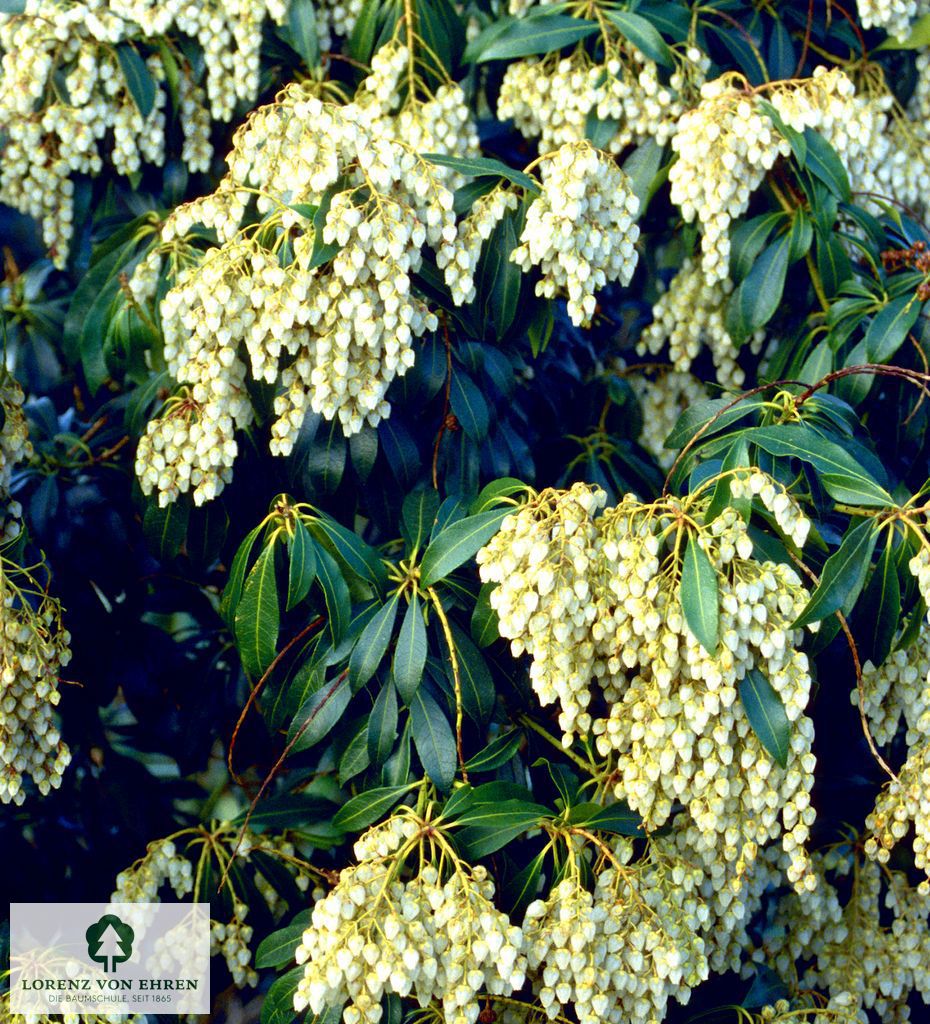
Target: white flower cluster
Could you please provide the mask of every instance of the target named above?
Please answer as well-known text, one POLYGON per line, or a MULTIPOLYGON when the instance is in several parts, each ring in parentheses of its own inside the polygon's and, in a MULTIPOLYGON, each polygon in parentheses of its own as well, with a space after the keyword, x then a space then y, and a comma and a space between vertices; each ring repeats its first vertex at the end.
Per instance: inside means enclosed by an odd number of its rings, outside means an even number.
MULTIPOLYGON (((605 503, 604 492, 578 484, 566 492, 545 492, 503 521, 500 533, 477 554, 482 581, 498 584, 489 598, 514 655, 531 654, 530 680, 543 706, 559 701, 559 722, 567 747, 576 732, 594 736, 599 753, 617 758, 615 793, 643 817, 647 830, 664 825, 678 802, 685 805, 696 831, 694 843, 698 856, 742 864, 752 862, 760 844, 779 838, 790 859, 789 881, 808 884, 805 844, 815 813, 810 801, 814 764, 812 722, 804 714, 812 682, 807 658, 798 648, 802 633, 789 627, 810 598, 794 571, 783 565, 754 561, 747 528, 734 509, 726 509, 710 524, 701 523, 707 498, 684 507, 676 498, 645 506, 630 495, 595 519, 593 513, 605 503), (679 596, 681 524, 685 515, 697 525, 699 543, 716 571, 719 594, 719 650, 708 653, 687 626, 679 596), (751 671, 760 671, 779 695, 792 726, 787 768, 781 768, 761 745, 738 698, 738 684, 751 671)), ((759 500, 776 505, 783 530, 802 544, 810 524, 782 489, 760 487, 759 500)), ((756 473, 749 475, 745 486, 755 492, 756 473)))
MULTIPOLYGON (((668 344, 668 357, 681 378, 685 376, 704 346, 709 349, 715 366, 717 381, 723 385, 740 388, 746 375, 736 361, 739 349, 725 328, 726 305, 734 286, 730 277, 713 279, 707 276, 699 262, 687 257, 652 310, 653 321, 644 330, 636 348, 639 355, 659 355, 668 344)), ((758 329, 749 339, 750 352, 758 355, 764 339, 764 331, 758 329)))
MULTIPOLYGON (((411 277, 419 270, 426 245, 437 252, 456 237, 451 188, 458 181, 454 172, 418 157, 405 140, 411 134, 431 149, 465 156, 476 150, 477 138, 460 89, 449 83, 426 102, 400 107, 401 75, 408 66, 407 48, 392 42, 375 56, 373 75, 361 83, 356 100, 343 106, 321 100, 313 83, 288 86, 272 105, 258 109, 236 134, 228 174, 214 194, 177 209, 162 228, 161 246, 168 246, 197 223, 216 229, 222 244, 182 270, 160 306, 169 370, 187 390, 170 403, 165 418, 149 423, 148 438, 139 448, 137 471, 145 494, 157 490, 163 505, 190 489, 197 504, 212 499, 229 479, 236 452, 235 432, 254 417, 245 390, 247 368, 237 354, 244 342, 253 379, 283 386, 274 403, 271 449, 274 454, 290 453, 308 410, 339 421, 347 437, 389 415, 387 388, 414 363, 414 340, 438 325, 435 317, 413 291, 411 277), (262 223, 245 231, 239 229, 253 193, 262 223)), ((151 296, 162 264, 157 256, 143 262, 130 285, 136 295, 151 296)))
POLYGON ((210 922, 210 956, 222 955, 235 985, 240 988, 257 986, 259 973, 251 966, 252 952, 250 945, 253 935, 253 927, 244 923, 249 908, 243 901, 235 900, 233 919, 226 923, 214 920, 210 922))
POLYGON ((610 280, 628 284, 639 260, 635 246, 640 230, 635 221, 640 206, 626 174, 609 158, 586 142, 565 145, 541 162, 542 192, 529 206, 519 244, 510 257, 525 273, 535 266, 540 268, 542 276, 536 287, 536 294, 549 298, 567 293, 569 316, 577 326, 590 323, 596 307, 595 292, 610 280))
MULTIPOLYGON (((71 759, 69 748, 61 739, 54 710, 60 699, 58 687, 60 670, 70 662, 70 635, 62 625, 60 604, 45 594, 36 608, 17 586, 16 577, 22 578, 22 572, 4 562, 0 572, 0 725, 0 803, 21 805, 25 800, 24 777, 30 777, 42 795, 60 786, 63 773, 71 759)), ((27 577, 30 591, 34 589, 31 577, 27 577)))
POLYGON ((454 302, 458 305, 470 303, 476 296, 474 277, 478 265, 483 243, 490 237, 494 229, 507 213, 517 209, 519 200, 515 193, 502 188, 496 188, 488 194, 477 199, 466 217, 458 223, 454 240, 443 244, 437 256, 437 265, 444 273, 444 280, 450 291, 454 302))
POLYGON ((683 412, 690 406, 706 399, 708 395, 705 385, 690 373, 673 370, 664 370, 656 374, 638 373, 627 378, 640 403, 642 414, 642 429, 638 439, 643 448, 651 454, 661 468, 668 470, 674 462, 676 452, 664 447, 664 443, 683 412))
POLYGON ((65 266, 73 227, 73 173, 97 175, 103 167, 103 145, 112 132, 113 147, 109 157, 117 174, 132 175, 144 162, 162 164, 165 151, 166 70, 160 54, 149 55, 144 64, 156 85, 153 109, 143 118, 126 81, 116 47, 153 42, 173 29, 197 40, 203 49, 207 73, 206 92, 192 80, 186 61, 178 77, 180 122, 184 138, 182 155, 191 170, 205 170, 210 160, 210 116, 229 121, 236 100, 253 100, 259 88, 259 52, 263 22, 269 14, 280 23, 288 11, 284 0, 212 0, 208 4, 187 0, 130 0, 27 0, 23 14, 0 14, 0 127, 8 137, 0 177, 0 200, 42 221, 43 238, 57 267, 65 266))
MULTIPOLYGON (((909 644, 896 647, 878 669, 867 660, 862 671, 863 707, 875 742, 887 744, 903 729, 908 755, 896 778, 891 780, 878 795, 874 808, 866 818, 866 853, 883 864, 888 863, 893 848, 913 830, 914 867, 928 874, 923 886, 930 893, 930 620, 924 620, 909 644)), ((930 552, 923 546, 908 564, 924 600, 930 591, 930 552)), ((858 688, 851 693, 853 704, 859 704, 858 688)))
POLYGON ((3 533, 2 539, 12 539, 19 535, 21 527, 22 506, 12 496, 11 490, 13 473, 16 465, 29 459, 33 451, 29 436, 28 423, 23 409, 24 395, 21 386, 12 376, 5 374, 0 380, 0 409, 4 418, 0 432, 0 506, 2 510, 0 517, 3 533))
MULTIPOLYGON (((311 878, 302 859, 298 857, 294 844, 284 835, 257 835, 247 830, 239 841, 237 856, 247 861, 252 850, 257 850, 275 858, 293 874, 295 884, 300 891, 305 892, 310 888, 311 878)), ((254 878, 255 884, 273 917, 277 919, 285 908, 286 904, 278 892, 273 881, 262 874, 261 868, 257 866, 254 878)))
POLYGON ((405 881, 400 877, 406 854, 418 844, 422 824, 411 817, 390 819, 362 836, 354 848, 359 864, 344 868, 334 889, 314 905, 310 925, 296 951, 297 963, 306 965, 294 998, 295 1010, 321 1013, 324 1007, 343 1007, 344 1024, 378 1024, 382 1016, 382 994, 413 996, 424 1007, 434 1000, 440 1001, 446 1024, 475 1024, 480 1009, 478 992, 507 995, 523 986, 526 966, 522 932, 493 906, 494 884, 482 866, 468 870, 459 862, 446 882, 432 863, 421 864, 417 874, 405 881))
POLYGON ((625 866, 633 845, 622 840, 616 847, 615 861, 596 874, 593 893, 583 888, 577 875, 571 874, 556 885, 545 900, 536 900, 528 907, 523 928, 532 984, 541 1005, 553 1019, 563 1007, 572 1010, 581 1024, 599 1024, 604 1021, 628 1024, 651 1024, 664 1018, 669 999, 687 1004, 692 988, 709 976, 701 932, 709 914, 698 889, 703 873, 679 858, 663 858, 654 847, 650 856, 629 867, 625 866))
POLYGON ((702 269, 709 284, 729 277, 730 224, 746 212, 750 198, 779 157, 787 157, 792 150, 759 103, 768 100, 788 127, 800 132, 809 127, 821 132, 843 160, 854 188, 869 191, 876 185, 875 161, 887 123, 887 110, 892 102, 892 96, 857 95, 853 82, 842 70, 818 67, 811 78, 759 93, 749 88, 739 74, 729 73, 701 87, 701 104, 683 115, 671 143, 679 158, 670 170, 671 197, 688 223, 698 219, 702 233, 702 269))
MULTIPOLYGON (((789 893, 781 898, 771 925, 763 933, 763 946, 752 954, 756 962, 770 961, 783 977, 793 977, 800 969, 799 988, 823 990, 831 997, 826 1009, 840 1011, 851 1020, 866 1020, 865 1010, 871 1011, 885 1024, 896 1024, 910 1019, 908 1003, 914 993, 930 1004, 930 895, 911 888, 905 874, 850 854, 850 847, 841 845, 813 857, 818 884, 814 892, 789 893), (840 893, 850 892, 845 904, 840 893), (797 965, 810 963, 805 971, 797 965)), ((835 1019, 824 1013, 823 1022, 835 1019)))
POLYGON ((880 28, 898 40, 906 39, 910 34, 913 22, 930 11, 930 4, 925 0, 857 0, 857 7, 863 28, 880 28))
POLYGON ((699 50, 690 47, 665 85, 660 79, 657 65, 629 43, 613 48, 603 63, 592 63, 587 54, 580 50, 563 59, 558 55, 514 61, 507 66, 501 86, 496 115, 501 119, 513 118, 518 130, 528 139, 539 138, 542 152, 585 139, 589 116, 616 124, 615 131, 603 149, 616 155, 630 145, 652 138, 663 146, 674 133, 679 117, 695 100, 710 62, 699 50))
POLYGON ((169 839, 160 839, 149 844, 144 856, 116 877, 116 887, 110 898, 112 903, 130 904, 135 903, 153 903, 159 901, 159 891, 166 882, 170 885, 179 900, 193 891, 193 868, 188 858, 178 851, 175 843, 169 839))

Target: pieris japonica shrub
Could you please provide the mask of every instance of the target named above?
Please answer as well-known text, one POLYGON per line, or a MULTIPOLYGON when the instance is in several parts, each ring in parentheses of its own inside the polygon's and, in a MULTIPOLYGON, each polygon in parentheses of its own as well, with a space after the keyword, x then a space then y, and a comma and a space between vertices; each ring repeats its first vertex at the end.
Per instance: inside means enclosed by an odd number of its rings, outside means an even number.
POLYGON ((262 1024, 658 1024, 666 1020, 896 1024, 930 1016, 930 204, 930 13, 924 3, 451 0, 0 0, 0 214, 4 361, 0 389, 0 838, 10 899, 209 902, 215 1015, 260 1013, 262 1024))

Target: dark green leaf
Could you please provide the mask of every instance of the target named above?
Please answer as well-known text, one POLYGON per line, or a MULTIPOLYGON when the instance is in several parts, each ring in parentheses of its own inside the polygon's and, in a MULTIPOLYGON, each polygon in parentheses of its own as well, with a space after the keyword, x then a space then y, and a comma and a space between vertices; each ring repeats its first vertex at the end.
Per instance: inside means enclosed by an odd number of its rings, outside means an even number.
POLYGON ((274 980, 264 998, 261 1009, 260 1024, 292 1024, 296 1015, 294 1010, 293 1001, 297 987, 304 974, 304 966, 297 966, 274 980))
POLYGON ((790 749, 791 726, 781 699, 768 680, 757 669, 751 668, 739 685, 739 695, 753 730, 764 748, 782 768, 786 768, 790 749))
POLYGON ((317 575, 323 591, 328 613, 330 631, 334 642, 338 642, 345 634, 351 615, 351 606, 349 589, 335 560, 325 549, 318 545, 315 548, 317 568, 317 575))
POLYGON ((389 679, 382 688, 375 701, 368 722, 368 751, 371 762, 377 766, 383 764, 391 752, 397 736, 398 716, 398 703, 394 684, 389 679))
POLYGON ((262 551, 245 580, 241 597, 235 612, 235 633, 237 646, 245 669, 253 677, 260 676, 275 657, 280 622, 275 567, 275 544, 269 544, 262 551))
POLYGON ((455 776, 457 761, 456 744, 452 729, 445 715, 436 702, 423 687, 419 687, 411 703, 411 722, 413 741, 424 769, 435 786, 443 793, 450 789, 455 776))
POLYGON ((156 90, 156 84, 145 62, 130 42, 123 42, 115 46, 117 58, 129 91, 142 117, 147 118, 154 107, 156 90))
POLYGON ((766 324, 774 314, 782 299, 789 262, 791 243, 790 232, 778 237, 758 257, 749 273, 729 299, 726 314, 726 327, 732 338, 738 343, 747 339, 755 331, 766 324))
POLYGON ((280 967, 290 962, 294 959, 296 947, 300 944, 303 933, 308 925, 302 923, 287 926, 268 935, 259 945, 255 955, 255 966, 259 969, 270 967, 280 967))
POLYGON ((617 802, 601 809, 591 816, 585 824, 588 828, 630 836, 640 836, 644 835, 641 816, 630 809, 625 802, 617 802))
POLYGON ((504 735, 497 737, 482 750, 467 761, 464 767, 469 772, 476 772, 491 771, 505 764, 511 760, 522 744, 524 734, 516 729, 504 735))
POLYGON ((797 627, 822 619, 835 612, 847 608, 857 597, 863 584, 878 537, 875 519, 870 518, 860 522, 846 533, 839 548, 826 562, 819 584, 806 607, 793 625, 797 627))
POLYGON ((656 63, 668 68, 674 68, 676 64, 672 52, 652 23, 644 17, 630 12, 606 8, 604 13, 626 39, 633 43, 641 52, 656 63))
POLYGON ((598 32, 598 26, 591 22, 560 14, 549 14, 532 18, 516 19, 500 19, 504 24, 492 26, 495 31, 483 33, 469 43, 464 56, 464 60, 481 63, 493 60, 505 60, 553 52, 598 32))
POLYGON ((288 612, 306 597, 316 577, 316 557, 313 541, 300 519, 295 520, 293 537, 289 538, 289 564, 287 608, 288 612))
POLYGON ((701 548, 694 534, 690 534, 683 559, 680 590, 681 607, 686 622, 691 631, 709 654, 715 654, 718 643, 719 601, 717 575, 706 552, 701 548))
POLYGON ((848 176, 841 160, 831 145, 817 132, 810 128, 806 128, 804 134, 807 147, 806 168, 816 177, 825 184, 832 194, 841 201, 850 201, 851 191, 848 176))
POLYGON ((490 594, 496 585, 489 583, 483 585, 479 593, 471 619, 471 635, 478 647, 483 648, 488 646, 499 638, 499 622, 497 614, 490 604, 490 594))
POLYGON ((393 670, 393 679, 404 703, 409 706, 422 678, 428 648, 426 630, 418 596, 414 594, 411 598, 404 616, 394 653, 393 670))
POLYGON ((873 318, 869 325, 864 338, 867 360, 873 363, 887 363, 894 355, 903 343, 916 322, 921 310, 921 304, 913 294, 905 294, 888 302, 873 318))
POLYGON ((462 174, 478 178, 485 177, 499 177, 519 185, 534 194, 539 194, 539 185, 533 178, 521 171, 512 168, 497 159, 478 157, 460 157, 437 153, 425 153, 421 156, 432 163, 453 169, 462 174))
POLYGON ((178 500, 161 509, 155 502, 150 502, 146 507, 143 523, 143 529, 147 544, 162 562, 172 561, 178 554, 186 538, 188 527, 190 508, 186 500, 178 500))
POLYGON ((421 586, 428 587, 443 579, 475 555, 480 548, 498 531, 500 524, 509 511, 497 509, 461 519, 444 529, 431 540, 424 554, 421 566, 421 586))
POLYGON ((878 667, 883 663, 891 651, 901 612, 901 591, 894 549, 890 538, 883 551, 862 597, 862 614, 858 617, 855 635, 860 641, 861 656, 870 660, 878 667))
POLYGON ((292 751, 296 753, 306 749, 327 738, 342 717, 351 699, 351 691, 344 672, 335 679, 326 683, 310 696, 300 708, 288 731, 288 740, 293 743, 292 751))
POLYGON ((353 691, 356 691, 370 680, 385 657, 392 636, 398 605, 399 595, 395 593, 377 612, 367 624, 352 652, 349 662, 349 678, 353 691))
POLYGON ((333 825, 345 832, 359 832, 381 819, 400 799, 410 789, 409 785, 374 788, 359 794, 346 802, 333 818, 333 825))
POLYGON ((401 527, 402 533, 411 551, 419 549, 429 536, 439 507, 439 497, 436 490, 424 487, 411 492, 404 500, 402 508, 401 527))

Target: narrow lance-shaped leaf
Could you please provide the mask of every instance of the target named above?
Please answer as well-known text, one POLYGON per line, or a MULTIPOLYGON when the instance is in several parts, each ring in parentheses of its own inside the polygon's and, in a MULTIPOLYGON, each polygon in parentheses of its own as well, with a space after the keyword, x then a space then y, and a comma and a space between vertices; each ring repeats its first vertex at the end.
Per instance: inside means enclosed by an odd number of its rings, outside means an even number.
POLYGON ((426 659, 428 646, 426 630, 418 596, 414 593, 407 607, 395 648, 393 666, 393 678, 401 697, 405 704, 409 706, 422 677, 426 659))
POLYGON ((739 685, 739 695, 753 730, 764 748, 782 768, 786 767, 790 748, 791 725, 788 719, 783 702, 768 680, 756 669, 750 669, 739 685))
POLYGON ((367 739, 369 757, 372 763, 379 766, 384 763, 391 751, 397 735, 398 715, 398 703, 394 684, 389 679, 379 692, 369 717, 367 739))
POLYGON ((420 569, 422 586, 428 587, 441 580, 474 556, 477 552, 498 530, 503 519, 509 513, 507 509, 498 509, 461 519, 441 531, 431 541, 424 554, 420 569))
POLYGON ((395 593, 369 621, 354 648, 349 661, 349 678, 353 690, 357 690, 371 679, 385 655, 389 645, 396 617, 399 595, 395 593))
POLYGON ((275 546, 273 542, 263 549, 246 579, 235 615, 235 634, 238 648, 246 671, 253 676, 260 676, 275 657, 280 622, 279 617, 279 606, 275 570, 275 546))
POLYGON ((862 656, 867 657, 877 666, 881 665, 890 653, 899 622, 901 610, 901 593, 894 548, 890 536, 860 601, 862 608, 861 625, 856 631, 856 636, 862 636, 862 656))
POLYGON ((822 619, 854 602, 862 587, 878 537, 875 519, 870 518, 863 521, 846 533, 839 548, 826 562, 819 584, 807 605, 793 625, 797 627, 822 619))
POLYGON ((719 603, 717 574, 706 552, 700 547, 696 535, 692 533, 689 537, 682 564, 680 595, 682 611, 687 625, 708 653, 712 654, 716 651, 718 643, 719 603))
POLYGON ((316 576, 316 556, 312 539, 302 522, 298 519, 295 523, 294 535, 289 540, 289 563, 287 609, 290 610, 302 601, 307 595, 316 576))
POLYGON ((457 758, 455 739, 447 718, 434 699, 420 686, 414 696, 411 706, 411 724, 414 743, 424 769, 432 782, 441 791, 446 792, 451 786, 455 776, 457 758))

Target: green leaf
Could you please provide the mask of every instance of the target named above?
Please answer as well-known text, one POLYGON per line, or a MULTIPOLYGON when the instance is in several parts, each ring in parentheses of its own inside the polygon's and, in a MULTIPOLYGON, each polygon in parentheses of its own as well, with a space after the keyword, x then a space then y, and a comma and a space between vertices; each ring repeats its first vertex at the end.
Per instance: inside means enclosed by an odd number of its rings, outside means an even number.
POLYGON ((768 680, 757 669, 751 668, 739 685, 739 695, 751 726, 763 747, 782 768, 786 768, 790 749, 791 724, 788 719, 783 702, 768 680))
POLYGON ((282 33, 288 43, 303 60, 307 68, 315 68, 320 62, 320 53, 314 8, 314 4, 309 0, 291 0, 289 7, 286 31, 282 33))
POLYGON ((396 592, 377 612, 369 621, 352 651, 348 667, 350 683, 354 692, 366 684, 376 672, 386 653, 392 636, 400 596, 396 592))
POLYGON ((787 214, 780 210, 761 214, 737 225, 731 234, 730 267, 732 279, 736 282, 742 281, 750 271, 760 253, 766 245, 775 229, 782 225, 787 218, 787 214))
POLYGON ((294 995, 298 985, 304 974, 304 968, 301 964, 275 979, 264 998, 261 1009, 260 1018, 260 1024, 292 1024, 296 1016, 293 1004, 294 995))
POLYGON ((355 724, 355 729, 338 760, 338 770, 337 775, 339 784, 344 786, 346 782, 367 769, 371 763, 368 739, 369 735, 368 722, 364 717, 355 724))
POLYGON ((374 765, 379 766, 384 763, 390 754, 397 736, 398 716, 398 707, 397 696, 394 684, 389 679, 382 688, 375 701, 368 722, 367 740, 369 757, 374 765))
POLYGON ((901 591, 894 549, 890 537, 863 594, 861 604, 862 613, 858 618, 856 636, 862 638, 860 642, 862 656, 868 658, 875 666, 881 666, 891 651, 901 612, 901 591))
POLYGON ((524 915, 527 907, 536 897, 539 891, 539 883, 543 865, 548 852, 548 848, 544 848, 522 869, 505 886, 506 893, 503 897, 505 901, 505 908, 512 918, 519 919, 524 915))
POLYGON ((322 515, 311 524, 315 529, 322 531, 334 547, 336 554, 358 578, 370 582, 379 592, 385 586, 387 579, 385 567, 377 551, 368 544, 353 531, 346 528, 328 516, 322 515))
POLYGON ((497 613, 490 605, 490 594, 496 585, 492 583, 482 584, 471 619, 471 636, 480 649, 488 646, 499 638, 499 622, 497 613))
POLYGON ((131 43, 125 42, 115 45, 115 51, 128 89, 142 117, 147 118, 154 107, 156 90, 156 84, 145 62, 131 43))
POLYGON ((351 605, 349 589, 335 560, 325 549, 318 545, 315 549, 317 566, 317 575, 323 591, 329 619, 329 627, 334 642, 338 643, 346 633, 351 615, 351 605))
POLYGON ((250 676, 259 677, 275 658, 280 623, 275 568, 275 546, 273 542, 263 549, 245 580, 241 597, 235 612, 235 638, 244 668, 250 676))
POLYGON ((424 554, 420 569, 422 587, 428 587, 443 579, 475 555, 480 548, 498 531, 500 524, 509 511, 497 509, 461 519, 444 529, 431 540, 424 554))
POLYGON ((888 302, 873 318, 865 334, 864 340, 868 362, 875 363, 887 363, 901 346, 916 322, 921 310, 921 304, 913 294, 904 294, 888 302))
POLYGON ((477 178, 488 177, 502 178, 520 186, 535 195, 539 194, 539 185, 533 178, 523 172, 512 168, 497 159, 478 157, 460 157, 437 153, 423 153, 421 157, 432 163, 453 169, 465 175, 477 178))
POLYGON ((602 808, 586 820, 586 827, 593 829, 629 836, 640 836, 644 834, 641 816, 634 811, 624 802, 621 801, 602 808))
POLYGON ((414 594, 411 598, 404 616, 394 653, 393 668, 393 678, 402 699, 406 705, 410 706, 421 680, 426 660, 428 647, 426 630, 418 596, 414 594))
POLYGON ((286 610, 290 610, 302 601, 307 595, 316 577, 316 557, 312 539, 302 522, 298 518, 295 522, 294 536, 289 539, 289 558, 288 591, 286 610))
POLYGON ((668 68, 674 68, 676 64, 671 50, 653 24, 644 17, 630 12, 605 8, 604 13, 626 39, 633 43, 642 53, 658 64, 668 68))
POLYGON ((490 422, 490 412, 484 396, 467 374, 459 372, 452 376, 450 391, 450 402, 453 413, 467 436, 477 443, 482 442, 487 435, 490 422))
POLYGON ((306 749, 327 738, 342 717, 351 699, 352 694, 344 673, 314 692, 302 705, 291 724, 288 733, 288 740, 293 743, 292 752, 296 753, 306 749))
POLYGON ((410 550, 418 550, 430 534, 439 506, 439 495, 434 489, 424 487, 413 491, 405 497, 402 508, 401 521, 401 530, 410 550))
POLYGON ((520 480, 512 477, 504 477, 492 481, 484 486, 469 508, 469 514, 474 515, 500 506, 504 499, 519 493, 526 493, 527 485, 520 480))
POLYGON ((790 423, 771 427, 750 428, 744 435, 748 442, 756 444, 769 454, 780 457, 796 457, 813 466, 820 475, 829 494, 841 481, 845 487, 855 488, 859 496, 857 503, 874 507, 894 507, 895 503, 891 495, 872 478, 861 466, 859 462, 850 455, 838 444, 829 440, 806 424, 790 423))
POLYGON ((854 602, 862 587, 878 537, 878 531, 875 519, 869 517, 847 531, 838 550, 826 561, 819 585, 805 608, 793 624, 793 629, 821 619, 835 612, 849 607, 854 602))
POLYGON ((817 132, 811 128, 805 128, 804 135, 807 146, 806 168, 825 185, 836 198, 842 201, 849 201, 851 197, 851 189, 845 167, 833 147, 817 132))
POLYGON ((270 934, 260 943, 255 955, 255 968, 260 969, 271 967, 280 967, 290 962, 294 959, 296 947, 300 944, 306 924, 302 923, 289 925, 270 934))
POLYGON ((528 830, 537 826, 542 818, 549 816, 547 809, 539 805, 516 799, 502 799, 493 803, 472 805, 453 822, 462 829, 456 832, 456 845, 468 859, 477 859, 495 852, 528 830))
POLYGON ((173 560, 178 554, 185 540, 188 528, 190 508, 186 500, 178 500, 161 509, 154 501, 146 506, 143 522, 143 530, 147 544, 160 561, 165 562, 173 560))
POLYGON ((523 733, 518 730, 513 730, 494 739, 481 751, 468 760, 464 766, 466 771, 475 773, 494 770, 510 761, 519 749, 523 741, 523 733))
POLYGON ((836 295, 841 285, 852 276, 852 265, 840 239, 832 233, 825 235, 818 232, 816 236, 816 263, 818 272, 821 278, 826 295, 831 298, 836 295))
POLYGON ((482 63, 493 60, 505 60, 553 52, 588 37, 598 31, 598 26, 592 22, 561 14, 549 14, 520 19, 500 19, 505 23, 501 26, 493 26, 494 32, 486 31, 469 43, 464 55, 464 61, 482 63))
POLYGON ((248 564, 255 541, 262 529, 260 525, 252 529, 240 545, 233 559, 222 597, 220 611, 225 621, 231 626, 234 622, 235 611, 241 598, 242 589, 248 568, 248 564))
POLYGON ((761 397, 755 396, 734 404, 734 399, 730 397, 709 399, 693 404, 682 413, 671 432, 665 440, 664 447, 675 450, 682 448, 707 424, 714 422, 701 435, 701 441, 708 439, 721 432, 744 417, 761 409, 764 401, 761 397))
POLYGON ((383 818, 387 813, 411 787, 409 784, 399 786, 377 787, 361 793, 347 801, 334 816, 332 825, 344 832, 359 832, 383 818))
POLYGON ((622 168, 629 178, 631 190, 639 201, 639 216, 642 216, 654 191, 662 183, 660 173, 665 149, 651 136, 630 153, 622 163, 622 168))
MULTIPOLYGON (((465 712, 478 724, 485 724, 493 710, 496 693, 495 687, 484 657, 468 636, 453 622, 451 628, 456 649, 462 690, 462 699, 465 712)), ((448 673, 451 680, 451 665, 448 673)))
POLYGON ((445 715, 436 702, 423 687, 418 687, 410 706, 411 724, 414 744, 423 767, 433 784, 443 793, 450 789, 455 776, 457 763, 456 744, 452 729, 445 715))
POLYGON ((689 536, 683 560, 680 589, 680 599, 683 614, 688 627, 709 654, 715 654, 718 645, 719 601, 717 574, 706 553, 700 546, 694 533, 689 536))
POLYGON ((780 236, 762 252, 747 275, 729 299, 726 312, 726 329, 736 343, 740 343, 769 321, 779 307, 784 289, 789 262, 791 236, 790 232, 780 236))

